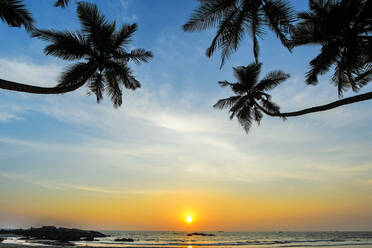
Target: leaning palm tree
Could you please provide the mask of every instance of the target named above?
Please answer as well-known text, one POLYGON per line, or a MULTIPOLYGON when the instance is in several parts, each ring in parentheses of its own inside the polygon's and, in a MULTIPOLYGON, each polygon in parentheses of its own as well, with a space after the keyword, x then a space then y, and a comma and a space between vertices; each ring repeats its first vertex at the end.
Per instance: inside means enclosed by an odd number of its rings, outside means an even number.
POLYGON ((228 98, 219 100, 213 107, 221 109, 225 108, 229 108, 230 115, 230 119, 232 119, 236 116, 238 120, 247 133, 255 120, 259 125, 263 117, 262 112, 280 115, 280 107, 271 101, 271 96, 266 91, 271 90, 284 81, 289 77, 289 75, 279 70, 269 72, 263 79, 259 81, 258 78, 261 68, 261 63, 252 63, 246 67, 242 66, 233 68, 235 76, 239 82, 233 83, 226 81, 217 82, 223 87, 229 86, 236 95, 228 98))
POLYGON ((294 117, 328 110, 345 105, 367 100, 372 99, 372 92, 346 98, 323 105, 312 107, 297 111, 281 113, 278 105, 271 101, 271 95, 266 92, 273 89, 285 80, 289 78, 289 75, 279 70, 276 70, 268 73, 264 78, 259 81, 258 79, 261 69, 261 64, 253 63, 245 67, 243 66, 233 68, 234 74, 238 81, 235 83, 231 83, 227 81, 217 82, 223 87, 229 86, 235 94, 235 95, 228 98, 219 100, 213 107, 220 109, 229 108, 230 114, 230 119, 236 117, 247 133, 255 120, 259 125, 263 117, 263 113, 269 116, 285 119, 288 117, 294 117))
POLYGON ((314 85, 318 83, 318 76, 327 72, 334 67, 332 81, 338 88, 338 93, 341 97, 343 92, 350 88, 355 92, 372 80, 372 38, 371 34, 372 30, 372 0, 309 0, 309 11, 297 14, 300 21, 292 30, 292 40, 291 42, 293 46, 313 45, 321 45, 320 53, 310 62, 310 69, 306 75, 306 83, 314 85))
POLYGON ((57 86, 50 88, 27 85, 0 79, 0 88, 4 89, 31 93, 44 94, 59 94, 69 92, 77 89, 85 85, 87 85, 91 93, 95 94, 98 102, 102 99, 105 91, 110 97, 115 107, 122 105, 122 91, 123 87, 133 90, 140 87, 140 83, 135 78, 128 65, 129 60, 135 63, 148 62, 153 57, 152 53, 143 49, 136 49, 128 51, 127 46, 131 40, 131 38, 137 29, 137 25, 124 25, 117 30, 115 22, 107 22, 104 17, 99 11, 96 5, 89 3, 79 2, 77 12, 82 26, 82 30, 77 32, 46 30, 38 30, 34 32, 33 36, 51 43, 43 51, 48 55, 52 55, 67 60, 77 60, 78 62, 72 65, 62 72, 57 86))
POLYGON ((263 35, 265 25, 269 27, 277 36, 281 40, 282 44, 289 48, 288 37, 291 24, 295 19, 291 8, 286 0, 200 0, 200 5, 192 14, 188 22, 183 25, 183 30, 190 32, 206 30, 213 27, 217 27, 217 32, 209 48, 207 49, 206 54, 210 58, 216 49, 221 49, 221 68, 224 64, 226 59, 228 59, 233 51, 237 50, 245 33, 249 33, 252 39, 253 45, 253 51, 256 62, 258 64, 259 47, 257 38, 263 35))
POLYGON ((19 27, 23 25, 26 29, 26 30, 30 31, 34 29, 33 23, 34 23, 32 16, 25 6, 21 0, 0 0, 0 19, 8 24, 9 26, 14 27, 19 27))

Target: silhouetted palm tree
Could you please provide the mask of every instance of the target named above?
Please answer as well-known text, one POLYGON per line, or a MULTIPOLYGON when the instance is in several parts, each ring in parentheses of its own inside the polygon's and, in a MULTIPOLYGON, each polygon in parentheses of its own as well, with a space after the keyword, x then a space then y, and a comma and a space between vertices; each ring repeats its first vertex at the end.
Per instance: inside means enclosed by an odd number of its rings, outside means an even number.
POLYGON ((31 14, 30 14, 21 0, 0 0, 0 19, 5 22, 10 26, 13 27, 19 27, 22 25, 29 31, 33 30, 34 26, 33 25, 34 21, 31 14))
POLYGON ((318 76, 329 71, 333 65, 335 68, 332 80, 337 87, 339 96, 350 87, 355 92, 372 80, 372 36, 370 35, 372 31, 372 0, 343 0, 339 1, 329 0, 310 0, 309 5, 310 11, 299 13, 297 17, 301 20, 292 31, 292 46, 313 45, 321 45, 320 53, 310 62, 311 69, 307 73, 306 78, 306 82, 313 85, 318 83, 318 76))
POLYGON ((57 0, 54 5, 54 6, 64 8, 69 4, 70 0, 57 0))
POLYGON ((264 113, 273 117, 279 117, 284 119, 288 117, 294 117, 317 112, 329 110, 337 107, 362 101, 372 99, 372 92, 346 98, 326 104, 305 109, 299 111, 282 113, 279 106, 271 101, 271 96, 266 92, 273 89, 285 80, 289 78, 289 75, 279 70, 276 70, 268 73, 262 80, 258 81, 261 68, 261 64, 252 63, 246 67, 242 66, 233 68, 235 76, 239 82, 233 83, 226 81, 217 82, 223 87, 229 86, 235 94, 235 96, 219 100, 213 107, 220 109, 229 108, 231 120, 235 115, 247 133, 253 121, 256 121, 259 125, 264 113))
POLYGON ((47 94, 57 94, 69 92, 79 88, 87 83, 91 93, 95 93, 98 103, 102 98, 105 90, 110 97, 116 107, 122 105, 122 91, 123 87, 133 90, 140 87, 140 83, 136 80, 128 66, 128 62, 132 61, 137 64, 143 62, 147 62, 153 57, 152 53, 143 49, 135 49, 129 52, 126 49, 134 33, 137 29, 137 25, 123 25, 117 32, 115 22, 107 22, 104 17, 99 11, 96 5, 88 3, 79 2, 77 12, 82 26, 82 30, 77 32, 46 30, 36 30, 33 35, 51 43, 43 51, 48 55, 52 55, 67 60, 76 60, 80 61, 71 66, 61 74, 58 86, 51 88, 39 87, 21 84, 4 80, 0 80, 0 88, 30 93, 47 94))
POLYGON ((232 83, 225 81, 218 82, 222 87, 229 86, 236 95, 228 98, 219 100, 213 107, 221 109, 228 108, 231 114, 229 119, 233 119, 235 115, 247 133, 251 126, 253 121, 255 121, 259 124, 263 116, 262 112, 267 113, 267 112, 280 115, 280 107, 271 101, 271 96, 266 91, 270 90, 274 88, 289 77, 289 75, 279 70, 276 70, 268 73, 262 80, 258 81, 258 77, 260 73, 261 67, 261 63, 252 63, 246 67, 242 66, 233 68, 235 77, 237 78, 238 82, 232 83))
POLYGON ((253 51, 256 62, 258 64, 259 47, 257 37, 260 37, 264 32, 264 25, 266 25, 273 31, 285 46, 289 48, 287 36, 289 32, 291 22, 294 22, 293 12, 287 1, 283 0, 200 0, 200 5, 192 14, 188 22, 183 25, 183 30, 191 32, 205 30, 209 28, 217 26, 217 32, 210 46, 205 53, 209 58, 214 52, 218 48, 222 49, 221 55, 222 59, 221 64, 221 68, 233 51, 237 50, 245 33, 248 32, 252 39, 253 43, 253 51))

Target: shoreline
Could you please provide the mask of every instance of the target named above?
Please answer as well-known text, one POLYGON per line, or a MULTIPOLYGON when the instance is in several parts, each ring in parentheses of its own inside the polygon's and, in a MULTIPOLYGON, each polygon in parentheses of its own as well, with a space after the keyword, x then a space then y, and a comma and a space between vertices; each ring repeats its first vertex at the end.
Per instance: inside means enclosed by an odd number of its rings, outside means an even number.
MULTIPOLYGON (((0 248, 30 248, 34 247, 47 248, 88 248, 86 247, 93 248, 113 248, 112 246, 90 246, 72 245, 74 246, 69 245, 65 246, 66 245, 34 245, 14 244, 10 244, 0 243, 0 248)), ((357 245, 353 244, 348 244, 350 245, 330 245, 314 246, 310 245, 306 246, 284 246, 286 245, 279 246, 281 245, 275 246, 261 246, 261 248, 286 248, 284 247, 290 248, 288 247, 295 248, 304 248, 308 247, 325 248, 330 248, 328 247, 337 248, 353 247, 364 248, 372 248, 371 244, 368 245, 364 244, 357 245)), ((214 247, 223 248, 232 248, 232 246, 194 246, 190 245, 180 246, 133 246, 127 245, 129 246, 116 246, 115 248, 192 248, 201 247, 210 248, 214 247)), ((257 246, 254 246, 250 245, 248 246, 239 246, 237 247, 248 248, 257 248, 257 246)))

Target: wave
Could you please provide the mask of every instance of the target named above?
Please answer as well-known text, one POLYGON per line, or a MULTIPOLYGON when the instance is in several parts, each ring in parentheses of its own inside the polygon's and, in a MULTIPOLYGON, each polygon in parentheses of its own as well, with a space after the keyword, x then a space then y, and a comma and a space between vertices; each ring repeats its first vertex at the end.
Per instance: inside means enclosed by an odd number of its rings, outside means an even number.
POLYGON ((357 246, 364 245, 362 246, 368 245, 372 245, 372 243, 343 243, 339 244, 319 244, 307 245, 309 244, 303 245, 293 245, 279 246, 282 247, 323 247, 342 246, 357 246))
POLYGON ((232 241, 222 242, 207 242, 203 243, 178 241, 179 242, 162 242, 164 243, 156 242, 135 242, 131 243, 111 242, 101 242, 101 244, 116 245, 135 246, 156 247, 179 246, 194 246, 198 247, 219 246, 249 246, 272 245, 281 245, 278 247, 311 247, 340 246, 363 245, 372 245, 372 242, 362 242, 358 243, 356 242, 350 243, 346 243, 342 240, 329 239, 331 240, 284 240, 262 241, 238 241, 230 242, 232 241))

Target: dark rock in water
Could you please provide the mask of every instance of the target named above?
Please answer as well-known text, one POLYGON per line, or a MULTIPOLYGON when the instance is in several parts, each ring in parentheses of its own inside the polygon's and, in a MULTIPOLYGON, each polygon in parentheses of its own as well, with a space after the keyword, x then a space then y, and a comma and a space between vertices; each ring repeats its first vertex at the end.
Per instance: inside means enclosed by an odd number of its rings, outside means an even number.
POLYGON ((0 234, 12 234, 24 236, 38 239, 43 240, 49 240, 72 241, 78 241, 82 239, 87 239, 91 240, 97 237, 106 237, 106 235, 96 231, 89 231, 77 229, 62 228, 58 228, 53 226, 46 226, 39 228, 22 229, 6 230, 0 230, 0 234))
POLYGON ((134 239, 130 238, 119 238, 114 240, 117 242, 134 242, 134 239))
POLYGON ((208 234, 204 233, 194 232, 195 233, 190 233, 186 235, 188 236, 215 236, 215 234, 208 234))
POLYGON ((0 243, 2 243, 2 241, 6 240, 4 238, 0 238, 0 243))
POLYGON ((90 237, 92 236, 84 238, 82 239, 85 241, 94 241, 94 237, 90 237))

